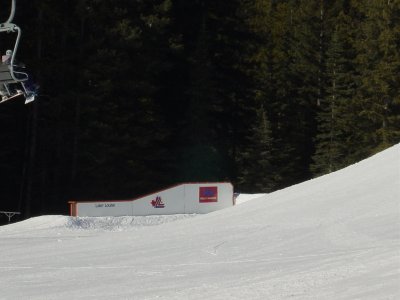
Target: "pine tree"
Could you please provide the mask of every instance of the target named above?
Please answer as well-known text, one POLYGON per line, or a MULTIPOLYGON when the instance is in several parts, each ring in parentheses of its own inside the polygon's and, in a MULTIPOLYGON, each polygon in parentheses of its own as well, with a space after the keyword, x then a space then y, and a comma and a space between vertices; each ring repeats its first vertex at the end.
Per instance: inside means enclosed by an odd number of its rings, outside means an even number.
POLYGON ((277 144, 272 131, 277 129, 271 125, 270 117, 273 116, 272 109, 275 99, 273 93, 274 89, 272 77, 272 49, 273 49, 271 33, 272 21, 271 22, 272 8, 272 2, 268 0, 260 0, 258 1, 242 1, 239 14, 243 20, 243 30, 250 39, 246 42, 247 46, 242 54, 240 67, 246 75, 249 81, 247 92, 248 99, 242 103, 243 107, 241 111, 245 112, 245 108, 254 114, 247 117, 250 121, 247 125, 247 130, 243 133, 246 138, 240 146, 237 157, 239 174, 237 184, 239 190, 254 191, 261 190, 265 192, 270 192, 278 187, 281 180, 280 176, 281 170, 276 167, 277 144), (265 107, 271 107, 270 111, 265 107))
POLYGON ((297 166, 299 157, 295 157, 295 148, 290 138, 287 133, 293 131, 297 126, 292 116, 292 110, 296 110, 291 102, 294 97, 295 84, 291 70, 291 65, 293 64, 292 47, 294 46, 293 15, 293 9, 288 1, 285 2, 275 2, 271 7, 271 11, 270 15, 271 23, 270 45, 268 59, 268 67, 269 75, 266 79, 265 84, 268 88, 269 99, 266 102, 266 109, 269 113, 269 117, 271 124, 271 128, 274 140, 277 146, 277 151, 274 157, 275 161, 278 166, 279 174, 282 180, 279 184, 279 188, 289 185, 297 180, 293 178, 293 171, 297 166))
POLYGON ((243 192, 272 192, 277 186, 277 182, 279 182, 279 176, 274 165, 274 152, 272 135, 269 121, 264 106, 261 104, 257 110, 248 140, 247 146, 241 154, 239 162, 240 168, 240 173, 238 183, 238 189, 243 192))
POLYGON ((354 36, 354 31, 350 28, 354 28, 351 17, 344 11, 345 7, 341 6, 337 10, 331 22, 333 29, 329 46, 326 53, 327 58, 326 63, 326 72, 327 80, 324 95, 321 99, 317 118, 318 122, 318 133, 316 136, 316 152, 313 158, 314 162, 311 167, 313 174, 318 175, 323 174, 337 170, 349 164, 349 155, 354 149, 354 141, 352 141, 352 130, 350 127, 355 117, 352 109, 356 87, 355 60, 355 51, 352 45, 354 36))
POLYGON ((356 99, 357 119, 356 129, 358 134, 357 138, 359 145, 354 160, 359 159, 377 152, 399 141, 399 97, 398 92, 400 85, 398 77, 400 62, 397 42, 399 34, 399 4, 395 1, 376 1, 365 2, 354 1, 354 8, 363 17, 359 37, 355 46, 357 50, 357 63, 360 76, 360 87, 357 91, 356 99))
POLYGON ((269 65, 269 77, 265 84, 270 84, 269 91, 269 99, 266 104, 271 123, 274 140, 279 147, 276 158, 282 180, 280 188, 309 178, 309 165, 313 151, 313 138, 315 134, 315 109, 318 102, 321 58, 320 53, 320 15, 319 2, 286 1, 273 3, 271 11, 271 41, 269 65))

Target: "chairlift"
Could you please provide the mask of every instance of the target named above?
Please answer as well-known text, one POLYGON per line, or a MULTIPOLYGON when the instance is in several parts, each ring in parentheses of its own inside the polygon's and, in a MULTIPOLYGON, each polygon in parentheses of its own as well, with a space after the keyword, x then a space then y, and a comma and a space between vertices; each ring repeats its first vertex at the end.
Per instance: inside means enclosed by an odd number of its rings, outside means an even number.
POLYGON ((0 95, 1 93, 0 103, 16 98, 22 95, 26 98, 25 104, 26 104, 34 100, 35 96, 34 91, 30 91, 26 86, 25 82, 29 79, 28 73, 21 71, 24 67, 16 65, 16 59, 15 59, 17 52, 21 36, 21 30, 16 24, 12 23, 15 15, 16 5, 16 0, 12 0, 11 5, 11 10, 10 14, 8 18, 4 23, 0 23, 0 33, 15 33, 17 34, 14 46, 10 56, 7 60, 7 62, 3 61, 0 65, 0 95), (18 83, 22 88, 11 89, 10 85, 13 86, 18 83))

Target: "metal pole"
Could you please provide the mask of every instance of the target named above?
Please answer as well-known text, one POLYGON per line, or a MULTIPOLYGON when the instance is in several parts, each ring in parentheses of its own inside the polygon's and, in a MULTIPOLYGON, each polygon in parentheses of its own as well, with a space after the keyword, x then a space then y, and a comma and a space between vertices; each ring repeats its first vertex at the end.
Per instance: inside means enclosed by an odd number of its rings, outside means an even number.
POLYGON ((2 213, 6 215, 8 219, 8 223, 12 222, 11 221, 11 218, 16 215, 18 214, 19 216, 20 212, 12 212, 4 211, 0 211, 0 213, 2 213))
POLYGON ((9 213, 7 214, 6 214, 8 218, 8 222, 9 224, 12 217, 14 214, 10 213, 9 213))
POLYGON ((11 6, 11 10, 10 15, 8 19, 5 23, 10 23, 12 22, 15 15, 16 5, 16 0, 12 0, 11 6))

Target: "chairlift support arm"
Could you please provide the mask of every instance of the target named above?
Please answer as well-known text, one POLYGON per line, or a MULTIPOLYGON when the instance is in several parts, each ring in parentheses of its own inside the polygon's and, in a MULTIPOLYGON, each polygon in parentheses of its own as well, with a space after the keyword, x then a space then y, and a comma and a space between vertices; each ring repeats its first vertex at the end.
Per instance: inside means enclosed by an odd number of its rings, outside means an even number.
POLYGON ((15 26, 12 22, 14 18, 16 9, 16 0, 12 0, 11 5, 11 11, 9 16, 7 20, 7 21, 1 23, 0 26, 3 27, 10 27, 15 26), (12 26, 7 26, 10 25, 12 26))
POLYGON ((15 15, 16 5, 16 0, 12 0, 11 6, 11 10, 10 15, 8 19, 5 23, 10 23, 12 22, 15 15))

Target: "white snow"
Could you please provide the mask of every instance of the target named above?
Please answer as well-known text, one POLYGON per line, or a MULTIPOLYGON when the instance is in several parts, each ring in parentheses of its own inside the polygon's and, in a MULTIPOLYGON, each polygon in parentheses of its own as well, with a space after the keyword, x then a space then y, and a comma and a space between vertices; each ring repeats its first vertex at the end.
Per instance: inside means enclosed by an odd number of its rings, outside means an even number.
POLYGON ((73 218, 62 216, 43 216, 0 228, 0 299, 372 299, 400 299, 400 145, 397 145, 364 161, 337 172, 267 195, 242 195, 241 205, 205 215, 159 216, 155 218, 73 218))
POLYGON ((252 200, 266 196, 266 194, 259 193, 261 194, 240 194, 236 197, 235 202, 236 205, 242 204, 251 200, 252 200))

